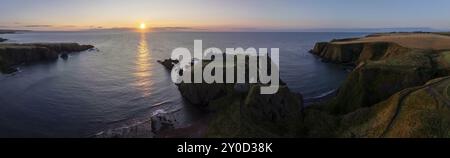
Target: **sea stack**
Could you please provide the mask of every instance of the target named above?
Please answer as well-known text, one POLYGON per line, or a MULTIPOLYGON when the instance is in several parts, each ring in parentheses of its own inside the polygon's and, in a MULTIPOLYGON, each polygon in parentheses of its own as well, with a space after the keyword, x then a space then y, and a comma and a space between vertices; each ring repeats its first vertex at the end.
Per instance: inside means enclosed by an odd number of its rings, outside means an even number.
MULTIPOLYGON (((265 84, 257 83, 187 83, 183 83, 176 84, 181 94, 187 102, 209 112, 211 116, 207 122, 208 129, 205 133, 204 137, 214 137, 212 138, 223 137, 229 138, 238 137, 296 137, 301 128, 302 122, 303 98, 301 94, 292 92, 285 83, 280 80, 280 86, 278 91, 274 94, 260 94, 260 88, 265 84)), ((203 68, 211 61, 207 60, 203 60, 204 64, 200 67, 194 65, 184 71, 184 73, 194 73, 193 69, 198 68, 203 68)), ((169 71, 173 66, 172 61, 169 59, 161 62, 169 71)), ((237 64, 231 67, 224 67, 224 73, 228 69, 236 69, 237 64)), ((248 69, 248 62, 246 65, 246 69, 248 69)))

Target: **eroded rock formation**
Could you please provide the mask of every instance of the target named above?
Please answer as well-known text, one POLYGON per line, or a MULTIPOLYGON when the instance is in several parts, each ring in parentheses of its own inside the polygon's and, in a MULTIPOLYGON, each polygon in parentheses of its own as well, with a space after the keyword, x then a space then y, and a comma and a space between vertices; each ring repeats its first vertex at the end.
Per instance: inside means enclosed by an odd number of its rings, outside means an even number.
MULTIPOLYGON (((303 99, 301 95, 290 91, 288 87, 282 82, 277 93, 269 95, 260 94, 260 89, 263 84, 257 83, 184 83, 176 84, 183 97, 189 102, 202 108, 209 110, 213 115, 209 121, 208 128, 205 137, 297 137, 301 127, 301 123, 303 104, 303 99)), ((238 66, 234 65, 233 67, 224 67, 224 72, 228 69, 234 69, 238 66)), ((210 61, 203 61, 203 67, 210 61)), ((190 70, 186 70, 185 73, 194 73, 190 70)), ((192 66, 191 69, 195 68, 197 66, 192 66)), ((162 64, 169 68, 167 64, 162 64)))

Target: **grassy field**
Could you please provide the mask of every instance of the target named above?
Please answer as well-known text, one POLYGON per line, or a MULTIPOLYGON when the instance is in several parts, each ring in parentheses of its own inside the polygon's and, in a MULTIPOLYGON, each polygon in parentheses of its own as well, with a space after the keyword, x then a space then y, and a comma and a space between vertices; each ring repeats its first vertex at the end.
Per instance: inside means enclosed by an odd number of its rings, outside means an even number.
POLYGON ((334 42, 335 43, 345 44, 361 42, 393 42, 408 48, 428 49, 439 50, 450 50, 450 33, 389 33, 385 34, 378 34, 364 38, 358 38, 360 39, 342 41, 334 42))

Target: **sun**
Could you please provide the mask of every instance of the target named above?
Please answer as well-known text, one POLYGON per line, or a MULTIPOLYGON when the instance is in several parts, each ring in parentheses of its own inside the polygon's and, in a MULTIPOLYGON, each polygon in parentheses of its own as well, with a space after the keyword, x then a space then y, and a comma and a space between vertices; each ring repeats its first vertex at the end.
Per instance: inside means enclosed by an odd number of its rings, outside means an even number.
POLYGON ((145 30, 146 28, 146 24, 145 23, 141 23, 139 26, 139 27, 141 30, 145 30))

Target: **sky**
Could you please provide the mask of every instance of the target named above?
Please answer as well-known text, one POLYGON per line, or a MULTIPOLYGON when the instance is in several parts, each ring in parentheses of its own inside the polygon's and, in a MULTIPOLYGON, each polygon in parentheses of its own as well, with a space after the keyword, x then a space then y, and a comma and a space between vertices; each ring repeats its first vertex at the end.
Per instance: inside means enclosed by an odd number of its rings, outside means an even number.
POLYGON ((244 31, 249 30, 290 30, 336 28, 392 28, 423 27, 439 29, 450 29, 450 0, 444 0, 319 0, 0 0, 0 29, 9 29, 52 30, 70 30, 100 28, 134 28, 144 21, 150 27, 163 30, 168 29, 226 30, 244 31))

